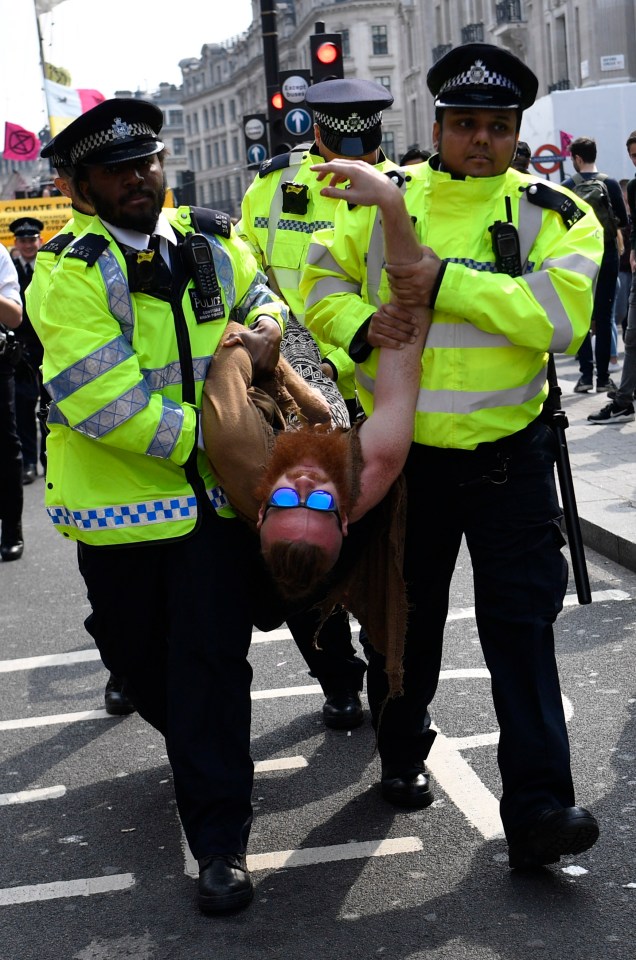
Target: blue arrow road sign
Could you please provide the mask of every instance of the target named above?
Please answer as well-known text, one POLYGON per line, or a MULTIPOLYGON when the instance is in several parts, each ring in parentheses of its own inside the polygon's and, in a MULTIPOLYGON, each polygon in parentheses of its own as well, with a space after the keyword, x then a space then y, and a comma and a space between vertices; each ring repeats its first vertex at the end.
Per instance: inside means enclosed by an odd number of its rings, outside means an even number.
POLYGON ((262 144, 252 144, 247 151, 247 159, 250 164, 262 163, 267 158, 267 152, 265 148, 262 144))
POLYGON ((303 136, 310 130, 312 123, 310 114, 305 110, 301 108, 297 108, 287 114, 284 121, 285 126, 288 132, 296 136, 303 136))

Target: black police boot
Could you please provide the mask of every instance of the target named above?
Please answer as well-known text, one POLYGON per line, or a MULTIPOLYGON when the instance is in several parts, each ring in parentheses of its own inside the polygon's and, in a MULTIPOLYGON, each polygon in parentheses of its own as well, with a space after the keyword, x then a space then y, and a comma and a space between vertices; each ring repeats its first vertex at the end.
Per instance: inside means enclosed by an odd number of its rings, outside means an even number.
POLYGON ((37 474, 37 469, 35 464, 25 464, 23 468, 22 479, 23 485, 28 485, 34 482, 36 478, 37 474))
POLYGON ((522 829, 518 830, 509 840, 509 864, 512 869, 529 869, 559 862, 561 856, 581 853, 592 847, 599 837, 599 826, 595 817, 585 808, 575 806, 567 808, 544 810, 522 829))
POLYGON ((363 711, 359 691, 352 689, 344 689, 327 695, 323 708, 323 719, 326 726, 333 729, 352 729, 360 725, 363 721, 363 711))
POLYGON ((124 681, 111 673, 107 682, 104 695, 106 713, 116 716, 123 716, 133 713, 136 709, 124 691, 124 681))
POLYGON ((218 914, 230 912, 245 907, 252 901, 254 893, 253 883, 247 868, 245 855, 212 855, 199 861, 198 901, 200 910, 207 914, 218 914))
POLYGON ((5 562, 19 559, 23 556, 24 544, 22 530, 22 526, 20 521, 12 522, 5 519, 2 523, 2 531, 0 537, 0 555, 5 562))

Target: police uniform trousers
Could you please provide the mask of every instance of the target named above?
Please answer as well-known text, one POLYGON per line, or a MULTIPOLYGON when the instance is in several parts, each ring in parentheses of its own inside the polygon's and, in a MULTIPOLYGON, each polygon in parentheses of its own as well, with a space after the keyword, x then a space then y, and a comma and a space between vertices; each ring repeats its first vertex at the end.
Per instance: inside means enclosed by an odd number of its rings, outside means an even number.
POLYGON ((23 507, 22 462, 22 453, 16 423, 15 388, 15 367, 4 357, 0 357, 0 519, 16 525, 21 519, 23 507))
POLYGON ((244 853, 252 821, 251 794, 254 768, 250 755, 251 684, 252 670, 247 658, 253 623, 254 578, 259 576, 258 540, 239 519, 222 519, 211 508, 204 511, 200 528, 188 538, 130 546, 98 547, 79 544, 79 564, 92 610, 84 624, 96 642, 106 668, 125 681, 127 692, 141 716, 165 736, 180 817, 193 855, 199 859, 215 853, 244 853))
POLYGON ((325 621, 318 635, 316 643, 314 640, 320 619, 318 611, 314 606, 306 610, 286 617, 286 622, 294 640, 309 669, 310 675, 318 680, 326 696, 348 691, 362 691, 366 665, 365 661, 356 655, 352 640, 348 612, 342 608, 337 608, 325 621))
MULTIPOLYGON (((383 766, 405 770, 427 756, 434 738, 428 709, 437 688, 442 659, 443 632, 449 605, 449 589, 463 534, 473 566, 476 621, 485 661, 491 675, 492 695, 500 732, 498 759, 503 787, 500 811, 507 837, 541 810, 571 806, 574 802, 568 739, 555 658, 553 624, 562 607, 567 585, 567 564, 561 552, 564 541, 560 527, 561 513, 556 491, 554 469, 556 443, 551 428, 538 419, 520 432, 497 442, 479 445, 475 451, 445 450, 413 444, 405 468, 408 487, 408 503, 405 572, 411 606, 405 652, 404 696, 385 701, 387 689, 382 658, 368 648, 367 688, 383 766)), ((471 688, 471 698, 487 696, 486 684, 477 680, 471 688)))

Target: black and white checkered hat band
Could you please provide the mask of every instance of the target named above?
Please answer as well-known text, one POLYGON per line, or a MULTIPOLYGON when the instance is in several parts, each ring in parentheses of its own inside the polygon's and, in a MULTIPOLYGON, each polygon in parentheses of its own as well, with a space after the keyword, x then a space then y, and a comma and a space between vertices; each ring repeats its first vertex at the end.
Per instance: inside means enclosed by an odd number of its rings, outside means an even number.
POLYGON ((458 75, 447 80, 441 87, 437 96, 440 97, 443 93, 447 93, 458 87, 463 88, 471 86, 489 86, 503 88, 511 91, 517 97, 521 97, 521 89, 507 77, 495 71, 489 71, 482 61, 478 60, 469 68, 458 75))
POLYGON ((117 120, 110 128, 92 133, 75 144, 71 149, 70 154, 71 164, 75 165, 88 156, 108 145, 115 144, 119 141, 124 142, 141 137, 157 138, 157 133, 149 124, 141 122, 125 123, 117 120))
POLYGON ((325 126, 331 130, 344 135, 349 134, 360 134, 377 126, 381 123, 382 117, 382 112, 380 111, 367 117, 360 117, 358 113, 354 112, 346 118, 342 117, 335 117, 323 112, 314 111, 314 118, 316 123, 320 126, 325 126))

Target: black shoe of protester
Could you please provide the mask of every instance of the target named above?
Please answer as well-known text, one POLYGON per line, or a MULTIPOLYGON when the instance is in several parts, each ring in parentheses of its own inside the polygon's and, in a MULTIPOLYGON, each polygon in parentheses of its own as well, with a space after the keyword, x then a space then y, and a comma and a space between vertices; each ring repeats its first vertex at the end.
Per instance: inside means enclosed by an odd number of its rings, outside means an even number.
POLYGON ((206 914, 221 914, 244 908, 252 901, 254 893, 253 883, 246 865, 246 859, 244 855, 223 854, 210 856, 199 861, 198 902, 200 910, 206 914))
POLYGON ((23 485, 28 485, 34 482, 36 478, 37 474, 36 464, 25 464, 23 468, 22 479, 23 485))
POLYGON ((107 713, 114 716, 124 716, 135 712, 136 708, 126 694, 124 690, 124 681, 111 673, 107 682, 104 695, 105 708, 107 713))
POLYGON ((557 863, 562 855, 573 855, 586 851, 596 843, 599 835, 599 825, 594 816, 586 809, 576 806, 567 808, 546 810, 541 813, 524 829, 519 831, 509 842, 509 864, 512 869, 527 869, 557 863))
POLYGON ((326 726, 333 729, 352 729, 360 725, 363 721, 363 709, 361 704, 360 695, 357 690, 343 690, 328 695, 323 706, 323 719, 326 726))

